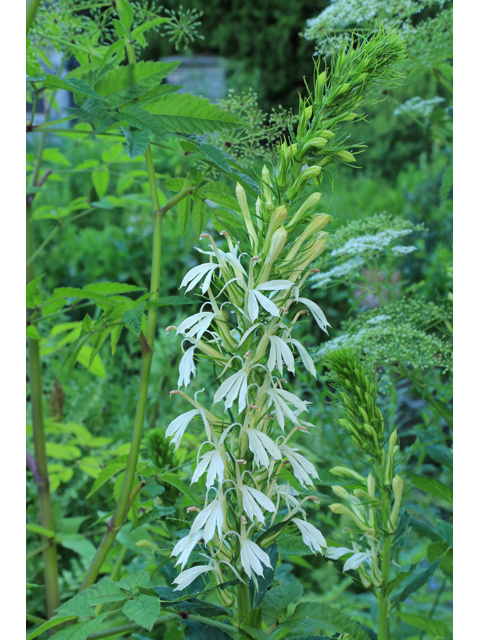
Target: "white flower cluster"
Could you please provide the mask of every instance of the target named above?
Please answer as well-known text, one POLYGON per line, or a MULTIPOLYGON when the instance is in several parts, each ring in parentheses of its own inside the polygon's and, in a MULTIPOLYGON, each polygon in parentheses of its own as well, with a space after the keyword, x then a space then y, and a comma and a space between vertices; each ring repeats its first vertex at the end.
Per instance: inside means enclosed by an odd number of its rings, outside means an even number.
POLYGON ((416 96, 396 107, 393 113, 395 115, 400 115, 411 114, 419 116, 423 118, 428 119, 438 104, 444 102, 444 98, 437 96, 430 99, 424 99, 418 96, 416 96))
POLYGON ((413 229, 406 229, 396 230, 392 229, 380 232, 374 235, 365 235, 360 237, 352 238, 346 242, 343 246, 331 252, 332 257, 347 255, 356 255, 371 252, 378 252, 383 250, 392 242, 398 238, 405 236, 412 233, 413 229))
POLYGON ((172 421, 165 433, 177 448, 191 420, 199 421, 205 431, 205 439, 199 449, 192 484, 204 477, 207 490, 204 508, 195 515, 189 534, 177 542, 172 552, 182 571, 175 582, 181 590, 206 571, 219 582, 224 581, 221 568, 229 568, 243 582, 247 576, 255 582, 271 564, 266 549, 284 529, 278 528, 269 536, 270 527, 280 524, 296 527, 312 551, 321 553, 327 544, 320 531, 307 522, 303 504, 315 496, 300 496, 300 491, 291 486, 293 476, 301 489, 311 488, 318 475, 314 466, 290 440, 297 430, 307 433, 312 425, 301 416, 308 413, 308 404, 286 388, 285 372, 295 375, 299 360, 309 373, 316 377, 315 365, 307 350, 293 335, 296 323, 302 314, 309 312, 322 331, 326 331, 329 325, 321 309, 315 302, 300 295, 309 272, 308 266, 325 248, 326 234, 319 230, 330 220, 330 216, 317 216, 301 234, 294 227, 287 231, 281 224, 288 214, 284 204, 275 210, 261 198, 257 199, 255 227, 252 222, 243 187, 237 184, 237 197, 244 219, 249 249, 223 231, 229 250, 220 249, 210 235, 202 234, 201 238, 209 241, 209 250, 200 251, 210 260, 193 267, 180 284, 187 292, 198 286, 208 298, 201 310, 183 321, 176 330, 185 348, 180 367, 178 385, 187 388, 196 371, 195 357, 199 354, 214 364, 219 380, 212 399, 201 402, 198 392, 193 398, 181 390, 170 392, 187 400, 192 408, 172 421), (208 559, 207 564, 184 570, 195 547, 208 559), (280 258, 284 246, 288 260, 280 258), (276 277, 269 276, 273 268, 276 277))
POLYGON ((397 256, 406 255, 407 255, 417 250, 417 247, 413 246, 395 246, 391 248, 392 253, 397 256))
POLYGON ((366 261, 360 256, 357 256, 349 260, 340 264, 325 272, 312 275, 311 282, 313 283, 311 287, 313 289, 322 287, 337 278, 343 278, 352 274, 353 273, 357 273, 359 269, 366 261))

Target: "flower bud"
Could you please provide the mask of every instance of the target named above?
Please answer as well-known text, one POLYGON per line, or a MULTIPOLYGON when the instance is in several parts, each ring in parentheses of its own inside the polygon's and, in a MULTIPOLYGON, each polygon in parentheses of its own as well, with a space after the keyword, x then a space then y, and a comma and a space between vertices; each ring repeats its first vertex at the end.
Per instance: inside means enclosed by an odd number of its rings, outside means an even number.
POLYGON ((357 525, 361 530, 365 531, 369 530, 369 526, 361 520, 349 509, 344 505, 339 503, 335 503, 329 506, 330 510, 335 514, 346 515, 350 517, 357 525))
POLYGON ((304 269, 305 269, 322 254, 325 249, 328 235, 326 232, 320 232, 314 242, 307 251, 306 251, 302 260, 295 268, 295 270, 288 279, 291 281, 295 282, 304 269))
POLYGON ((398 517, 399 511, 401 505, 403 489, 404 484, 400 476, 396 475, 392 482, 392 486, 394 494, 394 505, 390 514, 388 525, 388 532, 393 534, 396 530, 396 522, 398 517))
POLYGON ((269 251, 271 241, 274 233, 283 223, 286 220, 288 213, 285 205, 283 205, 274 210, 270 220, 265 239, 264 246, 264 251, 269 251))
POLYGON ((324 71, 317 76, 315 83, 315 103, 321 104, 323 100, 323 90, 326 80, 326 72, 324 71))
POLYGON ((343 499, 349 502, 350 496, 348 492, 344 487, 339 486, 335 485, 337 486, 332 486, 332 490, 335 494, 336 495, 343 499))
POLYGON ((389 440, 389 444, 388 451, 386 456, 385 465, 385 476, 384 481, 386 485, 391 485, 392 481, 394 467, 395 449, 396 444, 398 435, 396 430, 392 432, 389 440))
POLYGON ((325 214, 320 214, 315 216, 296 241, 290 250, 286 258, 286 263, 294 259, 306 241, 311 237, 317 233, 333 220, 332 216, 325 214))
POLYGON ((295 181, 291 188, 287 191, 286 196, 288 199, 292 200, 296 197, 311 178, 318 176, 321 172, 321 167, 315 165, 302 171, 295 181))
POLYGON ((343 150, 339 152, 338 151, 337 155, 342 161, 347 162, 355 162, 355 156, 351 153, 345 150, 343 150))
POLYGON ((358 114, 351 112, 351 113, 341 119, 341 122, 344 122, 351 121, 358 117, 358 114))
POLYGON ((301 149, 298 155, 298 159, 299 161, 307 155, 310 151, 314 151, 316 149, 322 149, 326 145, 328 141, 326 138, 319 136, 311 139, 306 142, 301 149))
POLYGON ((262 171, 262 191, 264 199, 268 208, 273 207, 273 199, 271 177, 268 168, 264 164, 262 171))
POLYGON ((248 234, 249 234, 255 248, 258 244, 258 238, 256 233, 250 216, 250 212, 248 206, 246 195, 244 188, 237 181, 236 190, 236 196, 242 213, 244 218, 248 234))
POLYGON ((287 237, 288 233, 285 228, 282 226, 274 232, 268 253, 264 263, 263 269, 258 284, 261 284, 268 281, 271 269, 273 265, 283 250, 287 237))
POLYGON ((361 475, 354 471, 350 469, 345 467, 337 466, 329 470, 332 474, 340 477, 351 478, 359 482, 364 485, 368 483, 361 475))
POLYGON ((291 229, 295 227, 309 212, 320 201, 322 194, 318 192, 315 192, 308 197, 303 204, 297 211, 289 222, 285 225, 287 229, 291 229))
POLYGON ((372 474, 370 473, 369 473, 367 481, 367 487, 368 493, 371 498, 375 498, 375 481, 372 474))

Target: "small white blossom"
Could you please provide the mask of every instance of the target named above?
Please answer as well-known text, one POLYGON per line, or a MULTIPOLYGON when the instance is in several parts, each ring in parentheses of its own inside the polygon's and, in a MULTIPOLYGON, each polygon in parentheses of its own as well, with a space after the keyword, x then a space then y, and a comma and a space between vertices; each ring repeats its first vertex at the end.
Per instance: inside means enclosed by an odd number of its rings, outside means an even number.
POLYGON ((254 323, 259 314, 259 305, 263 307, 271 316, 279 317, 280 313, 275 303, 263 294, 262 291, 278 291, 288 289, 294 286, 292 282, 285 280, 277 280, 261 284, 253 290, 249 289, 247 293, 248 297, 247 309, 249 318, 254 323))
POLYGON ((294 339, 290 339, 290 343, 294 345, 300 355, 303 364, 309 373, 311 373, 316 379, 316 371, 313 359, 303 345, 298 340, 294 339))
POLYGON ((203 475, 208 468, 206 483, 207 487, 213 486, 216 477, 220 485, 223 481, 224 471, 224 464, 221 450, 215 449, 204 454, 201 461, 196 468, 192 478, 191 483, 197 482, 199 478, 203 475))
POLYGON ((370 324, 374 325, 391 319, 391 316, 384 314, 380 314, 366 321, 366 324, 370 324))
POLYGON ((269 467, 270 462, 268 455, 279 461, 282 457, 280 450, 273 440, 266 434, 253 428, 245 429, 245 432, 248 436, 249 448, 254 455, 254 462, 259 466, 269 467))
POLYGON ((225 397, 225 409, 232 407, 234 400, 238 398, 239 406, 238 408, 240 413, 246 406, 248 383, 248 371, 244 368, 226 379, 219 388, 215 394, 214 399, 214 404, 215 404, 225 397))
POLYGON ((193 409, 179 416, 172 421, 169 425, 165 433, 165 437, 173 437, 172 444, 175 444, 175 450, 177 449, 180 443, 182 437, 188 425, 195 415, 200 415, 201 413, 198 409, 193 409))
POLYGON ((318 325, 322 330, 328 334, 327 326, 331 326, 328 322, 323 312, 319 306, 314 302, 308 299, 304 298, 298 298, 297 302, 303 303, 309 309, 318 325))
POLYGON ((176 333, 184 336, 188 338, 193 338, 200 339, 205 331, 208 329, 215 315, 213 312, 202 312, 193 315, 185 319, 179 326, 176 333))
POLYGON ((220 539, 222 535, 223 523, 223 502, 224 498, 222 493, 219 491, 216 498, 196 516, 191 528, 191 534, 198 532, 203 528, 203 537, 206 543, 210 541, 213 538, 216 528, 220 539))
POLYGON ((327 544, 325 539, 321 532, 308 522, 297 518, 292 518, 292 522, 296 524, 302 535, 303 541, 315 554, 318 550, 323 556, 323 552, 322 548, 327 548, 327 544))
POLYGON ((283 362, 287 367, 288 371, 295 373, 294 357, 290 349, 283 339, 277 336, 270 336, 270 355, 267 363, 267 367, 271 372, 276 367, 283 377, 283 362))
POLYGON ((345 563, 343 567, 343 571, 353 570, 358 568, 363 562, 367 561, 367 562, 371 560, 371 552, 360 552, 352 555, 345 563))
POLYGON ((262 563, 267 567, 272 568, 268 554, 264 551, 255 543, 253 541, 246 538, 242 538, 240 555, 241 563, 248 577, 252 579, 252 572, 263 577, 263 572, 262 563))
POLYGON ((332 257, 344 255, 356 255, 373 251, 380 251, 386 247, 396 239, 412 233, 413 229, 407 229, 393 230, 391 229, 382 231, 374 235, 366 235, 349 239, 342 247, 331 252, 332 257))
POLYGON ((253 522, 255 518, 263 524, 265 523, 264 517, 260 508, 260 506, 270 512, 275 512, 275 506, 271 500, 261 492, 256 489, 244 485, 239 488, 243 498, 243 507, 244 511, 251 521, 253 522))
POLYGON ((313 464, 308 461, 305 457, 298 453, 298 449, 289 447, 288 445, 283 445, 281 448, 282 453, 288 460, 292 466, 293 472, 295 476, 302 486, 308 485, 313 486, 312 478, 319 478, 318 474, 313 464))
POLYGON ((184 292, 187 292, 194 288, 202 279, 205 275, 205 280, 201 288, 203 294, 206 292, 210 286, 214 271, 220 266, 214 263, 202 263, 193 268, 185 275, 179 288, 188 286, 184 292))
POLYGON ((191 533, 178 541, 173 550, 171 556, 176 556, 180 555, 175 565, 181 564, 181 571, 187 562, 190 555, 192 551, 197 544, 203 537, 203 529, 195 533, 191 533))
POLYGON ((296 425, 298 425, 299 420, 296 414, 290 408, 287 403, 293 404, 299 412, 308 411, 307 404, 291 393, 281 389, 275 388, 269 388, 266 392, 274 406, 277 420, 283 431, 285 423, 285 417, 287 418, 296 425))
POLYGON ((336 560, 348 553, 354 553, 352 549, 341 547, 328 547, 326 551, 325 556, 330 559, 336 560))
POLYGON ((357 256, 342 263, 323 273, 314 274, 310 277, 313 283, 311 289, 319 288, 331 282, 333 279, 340 278, 347 276, 354 272, 357 273, 365 261, 362 257, 357 256))
POLYGON ((395 246, 391 248, 392 253, 397 256, 406 255, 407 255, 417 250, 417 247, 413 246, 395 246))
POLYGON ((190 381, 191 375, 196 376, 196 369, 193 358, 194 355, 195 345, 194 345, 186 350, 180 362, 179 367, 179 373, 178 386, 179 388, 183 385, 187 387, 190 381))
POLYGON ((215 567, 211 565, 206 565, 204 566, 199 566, 193 567, 184 571, 177 576, 173 583, 179 585, 173 590, 182 590, 190 584, 200 575, 209 571, 215 570, 215 567))

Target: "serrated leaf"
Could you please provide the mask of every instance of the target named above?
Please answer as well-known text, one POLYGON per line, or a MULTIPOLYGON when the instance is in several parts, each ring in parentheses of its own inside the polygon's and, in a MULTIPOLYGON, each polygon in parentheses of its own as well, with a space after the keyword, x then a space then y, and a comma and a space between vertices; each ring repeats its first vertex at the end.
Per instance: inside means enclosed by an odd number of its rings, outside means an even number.
POLYGON ((163 181, 162 186, 165 188, 169 190, 176 191, 181 191, 188 182, 185 178, 172 178, 167 180, 163 181))
POLYGON ((43 273, 42 275, 29 282, 26 286, 26 309, 33 309, 41 303, 41 298, 38 292, 38 286, 44 275, 43 273))
POLYGON ((111 332, 111 351, 112 357, 115 353, 116 349, 123 327, 122 325, 118 325, 114 327, 113 328, 111 332))
POLYGON ((57 615, 83 617, 88 617, 94 614, 91 606, 88 602, 88 596, 83 592, 76 595, 56 609, 57 615))
POLYGON ((134 130, 132 131, 125 127, 121 127, 122 132, 124 133, 127 144, 127 152, 130 158, 133 159, 143 154, 144 154, 150 143, 150 134, 148 131, 134 130))
POLYGON ((187 196, 178 203, 177 209, 177 213, 178 223, 181 235, 184 236, 187 228, 190 216, 191 202, 191 196, 187 196))
POLYGON ((64 547, 73 551, 86 561, 87 565, 92 561, 96 551, 96 549, 92 542, 80 534, 74 533, 76 534, 63 534, 58 536, 60 544, 64 547))
MULTIPOLYGON (((187 619, 181 621, 185 624, 184 636, 185 640, 231 640, 232 636, 226 633, 222 630, 205 624, 187 619)), ((237 630, 232 626, 232 634, 235 633, 235 637, 239 636, 234 632, 237 630)))
POLYGON ((131 33, 132 38, 137 38, 138 35, 143 33, 148 30, 158 25, 169 21, 171 18, 156 18, 144 23, 135 29, 131 33))
POLYGON ((133 9, 128 0, 116 0, 116 7, 120 17, 121 23, 127 31, 129 31, 133 22, 133 9))
POLYGON ((109 173, 107 169, 94 169, 92 172, 92 181, 96 192, 100 200, 104 196, 107 190, 109 182, 109 173))
POLYGON ((102 614, 97 617, 84 622, 80 622, 65 629, 61 630, 54 635, 55 640, 86 640, 90 634, 94 632, 98 628, 105 618, 107 614, 102 614))
POLYGON ((177 594, 173 589, 166 587, 158 587, 154 589, 162 603, 178 611, 194 613, 206 617, 211 617, 228 616, 229 612, 227 609, 208 602, 205 602, 197 598, 193 598, 189 596, 185 599, 178 602, 177 599, 177 594))
POLYGON ((192 221, 195 233, 200 236, 204 228, 205 222, 205 214, 206 210, 204 200, 197 198, 193 198, 192 217, 192 221))
POLYGON ((109 578, 105 578, 83 592, 88 596, 88 603, 94 606, 101 604, 105 604, 113 602, 117 602, 125 599, 127 595, 118 585, 118 584, 109 578))
POLYGON ((436 479, 428 478, 422 476, 410 475, 411 481, 414 486, 435 496, 446 501, 451 504, 453 504, 453 490, 436 479))
POLYGON ((95 99, 102 99, 101 95, 91 87, 80 79, 72 77, 66 78, 60 78, 52 74, 47 74, 44 83, 45 88, 52 89, 63 89, 75 93, 79 93, 95 99))
POLYGON ((150 577, 147 571, 143 570, 140 570, 122 579, 117 582, 118 586, 128 591, 132 592, 134 587, 139 586, 143 587, 147 587, 150 581, 150 577))
POLYGON ((157 116, 152 115, 143 108, 135 104, 132 104, 125 108, 119 116, 130 126, 140 130, 147 131, 163 138, 165 134, 165 129, 162 123, 157 116))
POLYGON ((292 603, 303 595, 303 586, 296 580, 270 589, 265 595, 261 608, 263 614, 269 625, 274 623, 288 607, 292 603))
POLYGON ((140 593, 134 600, 127 601, 123 607, 122 612, 131 620, 146 629, 151 631, 156 620, 160 613, 160 603, 158 598, 140 593))
POLYGON ((438 621, 422 616, 402 612, 399 614, 403 621, 430 634, 435 638, 448 638, 452 637, 452 633, 448 625, 442 621, 438 621))
POLYGON ((32 640, 46 631, 58 625, 76 618, 76 616, 56 616, 43 624, 30 634, 27 636, 26 640, 32 640))
POLYGON ((199 503, 198 498, 191 490, 188 486, 183 483, 175 474, 171 473, 167 473, 159 476, 158 479, 161 482, 166 482, 170 484, 178 489, 191 501, 193 506, 198 506, 199 503))
POLYGON ((242 630, 246 631, 250 637, 254 639, 255 640, 268 640, 268 636, 265 631, 260 630, 253 627, 242 625, 242 630))
POLYGON ((92 488, 86 497, 86 499, 90 498, 100 487, 118 472, 126 468, 127 465, 128 455, 120 456, 108 464, 100 473, 96 479, 92 488))
POLYGON ((453 458, 452 449, 445 445, 439 444, 433 444, 425 447, 425 450, 428 455, 436 461, 443 465, 447 466, 448 468, 453 469, 453 458))
POLYGON ((296 608, 294 613, 286 620, 280 623, 280 628, 284 629, 287 628, 297 632, 301 631, 305 633, 321 633, 324 631, 335 631, 341 633, 348 634, 349 640, 369 640, 366 634, 353 619, 344 614, 339 610, 317 602, 305 602, 299 604, 296 608))
POLYGON ((86 293, 95 293, 108 296, 109 295, 116 295, 129 292, 142 291, 146 288, 134 285, 112 282, 100 282, 98 283, 90 284, 85 286, 83 290, 86 293))
POLYGON ((416 575, 414 574, 412 578, 405 586, 401 593, 391 599, 391 605, 393 609, 398 603, 402 602, 413 593, 414 593, 428 582, 430 577, 438 567, 441 561, 440 558, 434 562, 424 571, 416 575))
POLYGON ((42 155, 42 159, 46 161, 57 165, 66 166, 71 166, 70 162, 58 149, 54 148, 49 148, 44 151, 42 155))
POLYGON ((114 106, 122 105, 138 97, 158 84, 181 63, 177 61, 167 63, 160 61, 156 62, 150 61, 146 62, 142 61, 134 64, 130 64, 120 67, 116 67, 106 73, 94 86, 96 92, 105 98, 107 98, 109 103, 114 106))
POLYGON ((142 319, 143 313, 145 306, 145 300, 140 303, 132 309, 129 310, 122 316, 126 326, 130 329, 139 337, 142 327, 142 319))
POLYGON ((237 117, 213 104, 209 100, 197 97, 190 94, 169 94, 149 104, 147 109, 150 113, 158 116, 165 129, 173 133, 199 134, 232 128, 242 123, 237 117))

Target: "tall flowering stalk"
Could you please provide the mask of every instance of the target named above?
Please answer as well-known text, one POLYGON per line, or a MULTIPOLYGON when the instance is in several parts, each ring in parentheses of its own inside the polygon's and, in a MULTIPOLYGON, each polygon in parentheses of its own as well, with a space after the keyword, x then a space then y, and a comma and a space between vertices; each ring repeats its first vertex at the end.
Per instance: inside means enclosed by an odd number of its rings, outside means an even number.
POLYGON ((198 250, 207 259, 189 271, 179 286, 188 292, 199 287, 206 300, 199 312, 184 320, 175 330, 183 339, 178 387, 170 394, 184 398, 191 407, 169 424, 166 434, 177 449, 191 421, 202 423, 206 437, 199 450, 192 483, 206 475, 206 494, 204 509, 190 508, 193 520, 189 534, 177 542, 172 552, 182 573, 174 580, 177 589, 184 589, 200 575, 220 583, 233 578, 239 581, 235 595, 226 589, 218 591, 226 606, 235 604, 239 628, 250 608, 248 579, 256 585, 267 569, 273 569, 267 550, 288 527, 299 532, 305 544, 314 552, 322 553, 327 544, 321 532, 307 521, 306 502, 317 497, 307 494, 318 476, 316 468, 293 443, 296 431, 308 432, 313 425, 308 421, 308 403, 290 391, 285 376, 303 366, 315 378, 315 366, 305 346, 295 336, 295 328, 303 313, 310 313, 321 330, 326 332, 329 324, 319 305, 301 294, 313 262, 324 252, 328 234, 324 230, 332 218, 319 210, 320 192, 312 190, 312 184, 320 185, 326 166, 337 161, 353 162, 360 145, 347 146, 338 131, 340 123, 361 118, 355 111, 365 100, 366 89, 374 82, 393 79, 392 65, 403 56, 403 43, 393 32, 381 32, 357 46, 345 47, 332 62, 332 70, 320 73, 317 66, 313 91, 305 101, 300 99, 298 129, 279 148, 278 167, 263 168, 255 203, 248 201, 244 187, 237 182, 238 226, 234 237, 223 231, 218 239, 203 233, 204 248, 198 250), (211 397, 204 391, 191 396, 185 391, 196 372, 196 362, 211 363, 218 386, 211 397), (198 549, 204 558, 201 564, 186 569, 193 549, 198 549), (289 483, 290 469, 298 484, 296 489, 289 483))

